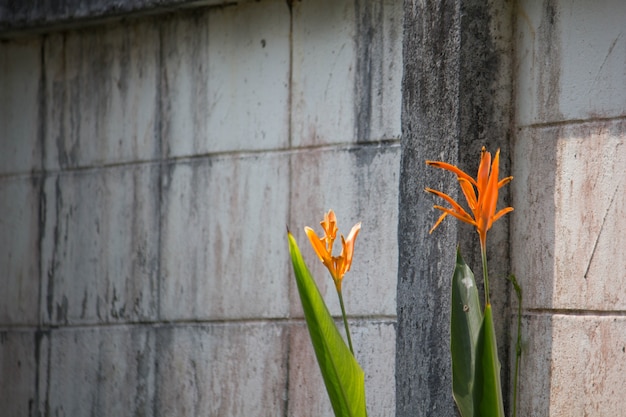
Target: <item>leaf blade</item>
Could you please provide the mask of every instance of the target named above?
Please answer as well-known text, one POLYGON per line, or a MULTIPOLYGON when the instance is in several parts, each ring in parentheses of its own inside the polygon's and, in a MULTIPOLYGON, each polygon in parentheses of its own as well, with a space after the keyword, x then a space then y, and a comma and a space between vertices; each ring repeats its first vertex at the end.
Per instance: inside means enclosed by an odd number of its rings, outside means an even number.
POLYGON ((334 321, 303 259, 293 235, 288 232, 289 249, 296 278, 297 285, 311 339, 322 375, 331 403, 334 412, 337 417, 366 417, 364 373, 360 366, 350 351, 338 330, 334 321))

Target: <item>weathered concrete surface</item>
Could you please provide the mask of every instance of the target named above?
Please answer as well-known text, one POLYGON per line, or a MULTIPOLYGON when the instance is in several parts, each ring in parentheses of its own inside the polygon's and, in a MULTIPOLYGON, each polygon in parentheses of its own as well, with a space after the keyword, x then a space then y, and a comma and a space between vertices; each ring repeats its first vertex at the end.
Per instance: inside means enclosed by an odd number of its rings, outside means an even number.
POLYGON ((41 40, 37 38, 32 38, 12 42, 0 43, 0 96, 4 99, 0 100, 0 142, 2 146, 0 154, 0 174, 27 173, 41 168, 41 149, 38 145, 41 123, 39 93, 41 74, 41 40))
POLYGON ((189 163, 178 162, 167 166, 163 186, 161 265, 161 316, 165 320, 243 319, 287 317, 289 309, 289 270, 285 225, 288 214, 289 196, 289 159, 283 154, 256 155, 247 156, 221 157, 195 160, 189 163))
POLYGON ((50 350, 46 359, 48 368, 41 369, 40 378, 47 381, 48 386, 44 397, 40 398, 40 409, 46 410, 44 415, 94 415, 103 416, 126 415, 154 415, 155 365, 155 335, 151 329, 143 327, 122 327, 80 328, 61 329, 51 333, 49 342, 50 350))
MULTIPOLYGON (((357 238, 352 268, 346 275, 342 286, 344 299, 349 315, 394 316, 396 308, 396 286, 397 268, 394 264, 397 257, 397 244, 394 238, 397 234, 397 189, 398 185, 399 145, 385 147, 371 146, 340 149, 309 150, 296 153, 291 157, 292 185, 292 197, 290 211, 290 227, 313 274, 332 314, 337 315, 341 314, 334 285, 327 270, 312 249, 303 229, 305 225, 313 227, 318 233, 322 233, 319 224, 327 210, 332 208, 337 216, 339 231, 346 237, 354 224, 361 221, 362 227, 357 238)), ((303 317, 295 283, 291 280, 292 316, 303 317)))
POLYGON ((610 316, 579 316, 556 314, 532 314, 525 317, 523 326, 525 354, 521 362, 522 381, 519 393, 518 415, 539 416, 605 416, 622 415, 624 407, 624 400, 620 390, 626 382, 626 338, 624 317, 620 315, 610 316))
POLYGON ((516 120, 518 125, 525 125, 570 120, 582 120, 591 118, 623 116, 626 112, 626 71, 623 66, 626 59, 626 37, 624 33, 624 17, 626 13, 626 3, 619 0, 605 0, 601 8, 582 0, 521 1, 517 10, 516 54, 518 63, 516 120))
POLYGON ((401 61, 401 28, 402 22, 401 5, 399 1, 343 0, 325 0, 321 1, 297 1, 293 7, 293 40, 294 44, 292 78, 292 140, 294 146, 304 146, 400 138, 400 93, 399 86, 402 72, 401 61))
POLYGON ((45 46, 46 97, 45 142, 45 168, 50 170, 156 159, 160 154, 157 119, 159 71, 159 28, 149 20, 145 22, 100 27, 89 30, 63 32, 46 37, 45 46))
POLYGON ((191 11, 167 21, 163 30, 164 77, 163 82, 163 120, 165 153, 168 157, 228 151, 280 149, 289 146, 290 36, 290 15, 287 3, 281 0, 250 3, 236 7, 207 9, 203 12, 191 11))
POLYGON ((40 247, 41 225, 39 215, 40 184, 42 180, 38 177, 29 178, 25 177, 12 177, 8 178, 0 178, 0 211, 2 215, 0 219, 0 263, 2 267, 2 291, 0 291, 0 322, 4 325, 37 325, 39 318, 39 289, 40 247))
MULTIPOLYGON (((80 3, 82 10, 69 1, 34 8, 19 37, 0 34, 0 112, 0 269, 5 287, 0 298, 0 361, 4 373, 14 379, 0 378, 0 408, 16 416, 218 415, 222 416, 333 415, 323 385, 307 386, 307 375, 320 378, 295 292, 284 227, 290 224, 306 252, 302 226, 315 225, 329 207, 338 211, 342 228, 364 221, 353 268, 346 280, 345 295, 358 356, 366 372, 370 415, 392 415, 395 407, 395 336, 400 114, 401 38, 402 4, 396 0, 345 0, 339 3, 265 0, 222 7, 202 7, 97 24, 80 19, 76 13, 90 13, 93 19, 113 17, 112 1, 80 3), (308 128, 325 130, 317 142, 308 142, 308 128), (69 24, 83 27, 53 31, 52 26, 69 24), (333 52, 347 52, 339 62, 333 52), (47 9, 44 22, 35 17, 47 9)), ((310 250, 306 255, 324 287, 330 282, 310 250)), ((325 291, 332 310, 338 312, 335 292, 325 291)), ((140 2, 127 2, 118 9, 123 15, 140 2)), ((29 13, 22 4, 11 4, 14 13, 29 13)), ((183 2, 144 2, 148 5, 177 5, 183 2)))
MULTIPOLYGON (((365 373, 366 402, 369 415, 393 416, 395 411, 395 363, 395 324, 393 320, 361 320, 350 320, 350 328, 356 357, 365 373)), ((289 392, 289 409, 287 415, 302 417, 334 416, 310 340, 309 333, 305 324, 292 327, 290 335, 289 392)))
POLYGON ((0 37, 8 37, 20 35, 27 31, 41 31, 58 30, 63 27, 84 25, 98 23, 104 20, 118 19, 136 14, 159 13, 183 7, 195 7, 213 5, 231 5, 251 0, 109 0, 62 0, 51 2, 34 2, 15 0, 0 0, 0 37))
MULTIPOLYGON (((431 209, 436 199, 422 191, 426 185, 441 190, 456 198, 458 186, 454 176, 425 166, 424 160, 442 160, 457 165, 473 175, 477 168, 480 149, 483 144, 494 153, 497 147, 503 150, 502 172, 507 172, 508 162, 506 158, 510 131, 511 58, 507 39, 511 38, 510 7, 497 2, 460 1, 423 3, 405 1, 403 102, 402 121, 402 150, 398 239, 399 251, 397 352, 396 356, 397 416, 450 416, 456 413, 451 394, 451 369, 449 355, 449 316, 450 278, 453 271, 456 244, 460 243, 466 258, 474 267, 475 273, 480 276, 477 237, 473 229, 448 218, 431 237, 427 234, 439 215, 431 209)), ((507 362, 507 318, 508 299, 504 277, 508 264, 507 221, 502 219, 490 232, 488 257, 493 260, 490 274, 494 288, 492 294, 497 319, 501 360, 507 362)), ((507 373, 505 369, 503 376, 506 390, 507 373)))
POLYGON ((41 320, 53 324, 144 321, 157 319, 158 225, 158 166, 147 165, 127 166, 64 173, 48 177, 45 184, 45 228, 42 246, 42 273, 41 320))
POLYGON ((38 406, 38 396, 37 377, 40 367, 38 355, 39 339, 35 331, 30 330, 0 330, 0 372, 3 380, 10 380, 10 383, 2 383, 2 390, 0 390, 0 402, 3 415, 20 416, 34 416, 38 406))
POLYGON ((231 416, 286 415, 289 347, 288 343, 289 329, 284 325, 272 323, 255 324, 245 323, 198 325, 164 327, 158 330, 158 384, 156 389, 155 416, 231 416))
POLYGON ((525 307, 535 309, 613 310, 620 311, 626 310, 626 291, 622 284, 626 267, 623 251, 626 242, 621 225, 626 215, 624 182, 626 178, 626 122, 622 120, 600 121, 520 130, 517 139, 514 174, 519 181, 515 185, 516 216, 513 222, 516 238, 513 242, 513 267, 525 289, 525 307))

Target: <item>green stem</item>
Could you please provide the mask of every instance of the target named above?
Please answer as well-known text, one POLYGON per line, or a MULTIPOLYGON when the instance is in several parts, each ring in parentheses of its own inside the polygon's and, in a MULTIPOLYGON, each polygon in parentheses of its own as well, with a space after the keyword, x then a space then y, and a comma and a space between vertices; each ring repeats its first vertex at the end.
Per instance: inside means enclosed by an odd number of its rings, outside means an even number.
POLYGON ((341 290, 339 288, 337 291, 339 298, 342 314, 345 329, 349 346, 350 350, 354 357, 354 353, 351 338, 347 319, 341 290))
POLYGON ((518 301, 517 329, 516 352, 514 375, 513 398, 512 417, 516 417, 517 403, 518 380, 519 370, 519 363, 522 351, 521 330, 522 308, 522 293, 521 288, 517 282, 515 275, 510 275, 509 279, 513 285, 515 290, 518 301))
POLYGON ((486 249, 485 245, 481 245, 482 264, 483 274, 484 285, 485 299, 485 305, 490 305, 489 286, 488 272, 487 265, 487 260, 486 249))

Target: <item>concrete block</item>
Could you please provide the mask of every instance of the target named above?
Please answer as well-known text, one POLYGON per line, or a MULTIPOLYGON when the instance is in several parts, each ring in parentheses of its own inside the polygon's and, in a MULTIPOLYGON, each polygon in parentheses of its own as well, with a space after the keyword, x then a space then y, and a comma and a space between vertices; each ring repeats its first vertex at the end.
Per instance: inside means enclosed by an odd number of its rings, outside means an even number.
POLYGON ((46 226, 42 258, 42 318, 45 322, 58 324, 73 323, 120 322, 157 319, 157 306, 159 165, 141 165, 69 172, 49 177, 45 183, 46 205, 46 226))
POLYGON ((176 156, 228 151, 283 148, 288 145, 289 123, 290 17, 288 5, 283 1, 276 0, 244 4, 233 7, 208 9, 204 12, 193 11, 188 14, 178 15, 167 23, 164 30, 164 137, 167 155, 176 156))
POLYGON ((520 385, 518 409, 518 416, 615 416, 623 414, 624 404, 621 388, 626 382, 626 330, 626 323, 623 316, 574 316, 557 314, 552 316, 548 315, 532 315, 525 317, 523 328, 524 345, 520 371, 520 385))
POLYGON ((35 415, 38 400, 37 377, 40 370, 40 361, 39 349, 41 340, 34 330, 1 330, 0 335, 0 371, 3 376, 0 380, 0 405, 3 415, 21 417, 25 417, 35 415))
POLYGON ((285 226, 288 219, 289 189, 289 158, 282 154, 256 155, 199 159, 185 163, 179 162, 168 165, 164 180, 162 241, 161 246, 161 317, 167 320, 190 319, 225 319, 287 317, 289 301, 288 250, 285 226))
POLYGON ((0 276, 2 276, 2 291, 0 291, 0 323, 5 325, 26 324, 34 325, 38 323, 39 294, 40 280, 39 267, 40 263, 39 252, 40 234, 42 233, 39 214, 41 180, 37 177, 30 178, 24 177, 7 177, 0 179, 0 235, 0 276))
POLYGON ((139 415, 143 416, 154 415, 155 371, 155 336, 152 330, 146 327, 133 326, 125 327, 66 328, 52 330, 50 344, 50 368, 47 375, 49 390, 45 399, 47 412, 55 416, 85 416, 89 415, 106 416, 139 415))
MULTIPOLYGON (((395 416, 395 321, 359 320, 350 323, 351 334, 357 360, 365 372, 366 400, 368 414, 374 416, 395 416)), ((292 326, 290 333, 289 384, 289 408, 287 416, 312 417, 334 416, 328 395, 315 356, 306 325, 302 323, 292 326)), ((338 326, 343 330, 343 323, 337 322, 338 326)))
POLYGON ((37 38, 27 38, 0 43, 0 174, 24 172, 41 169, 41 142, 39 129, 43 115, 39 114, 40 105, 39 86, 41 75, 41 41, 37 38))
POLYGON ((295 2, 293 9, 292 130, 292 143, 296 146, 304 146, 399 138, 401 100, 402 2, 394 0, 381 1, 326 0, 313 2, 295 2))
POLYGON ((288 367, 287 332, 283 324, 271 323, 253 324, 239 323, 164 327, 158 331, 159 354, 158 359, 158 387, 156 393, 156 416, 285 416, 287 397, 286 389, 288 367))
POLYGON ((583 0, 569 1, 553 1, 545 0, 537 2, 522 2, 517 10, 517 106, 517 123, 521 125, 602 117, 613 117, 626 114, 626 70, 624 64, 626 60, 626 38, 624 34, 624 17, 626 13, 626 3, 620 0, 611 0, 598 7, 583 0))
MULTIPOLYGON (((332 208, 337 216, 339 232, 347 236, 355 223, 362 222, 362 227, 356 241, 352 268, 345 276, 342 289, 348 315, 379 315, 396 316, 396 305, 398 196, 400 146, 393 145, 384 147, 367 147, 351 149, 324 149, 294 153, 292 157, 292 184, 290 218, 290 227, 312 272, 332 314, 337 316, 341 312, 332 278, 313 250, 303 230, 305 226, 313 227, 318 234, 322 233, 319 223, 327 211, 332 208)), ((292 269, 288 274, 292 282, 291 315, 302 318, 302 310, 295 285, 292 269)), ((341 244, 338 240, 335 249, 340 252, 341 244)))
POLYGON ((46 70, 46 83, 45 92, 48 101, 46 120, 46 169, 90 166, 151 159, 160 156, 160 150, 156 112, 158 108, 159 52, 159 29, 147 19, 141 23, 123 23, 113 26, 103 26, 83 31, 72 31, 53 34, 46 38, 44 50, 46 70))
POLYGON ((516 210, 512 215, 512 256, 514 270, 525 291, 525 306, 529 308, 553 308, 605 310, 624 310, 626 306, 626 291, 622 284, 625 278, 626 263, 623 254, 626 238, 621 231, 626 227, 625 218, 626 193, 624 188, 626 167, 626 121, 609 121, 567 126, 522 130, 516 143, 513 189, 513 204, 516 210))

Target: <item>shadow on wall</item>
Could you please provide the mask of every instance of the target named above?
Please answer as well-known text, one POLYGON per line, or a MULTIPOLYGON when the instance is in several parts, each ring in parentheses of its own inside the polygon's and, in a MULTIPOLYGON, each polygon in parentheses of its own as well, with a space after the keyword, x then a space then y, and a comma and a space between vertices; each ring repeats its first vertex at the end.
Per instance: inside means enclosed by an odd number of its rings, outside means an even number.
MULTIPOLYGON (((531 129, 520 129, 517 133, 513 146, 513 172, 514 180, 511 184, 512 204, 515 209, 511 216, 511 256, 512 268, 523 290, 522 352, 518 393, 518 416, 541 416, 549 414, 550 402, 552 362, 552 316, 546 313, 552 307, 555 248, 555 220, 556 142, 531 129)), ((514 370, 515 352, 515 339, 511 342, 510 369, 514 370)), ((512 308, 513 315, 510 329, 516 329, 516 308, 512 308)), ((511 335, 514 339, 517 333, 513 330, 511 335)))

